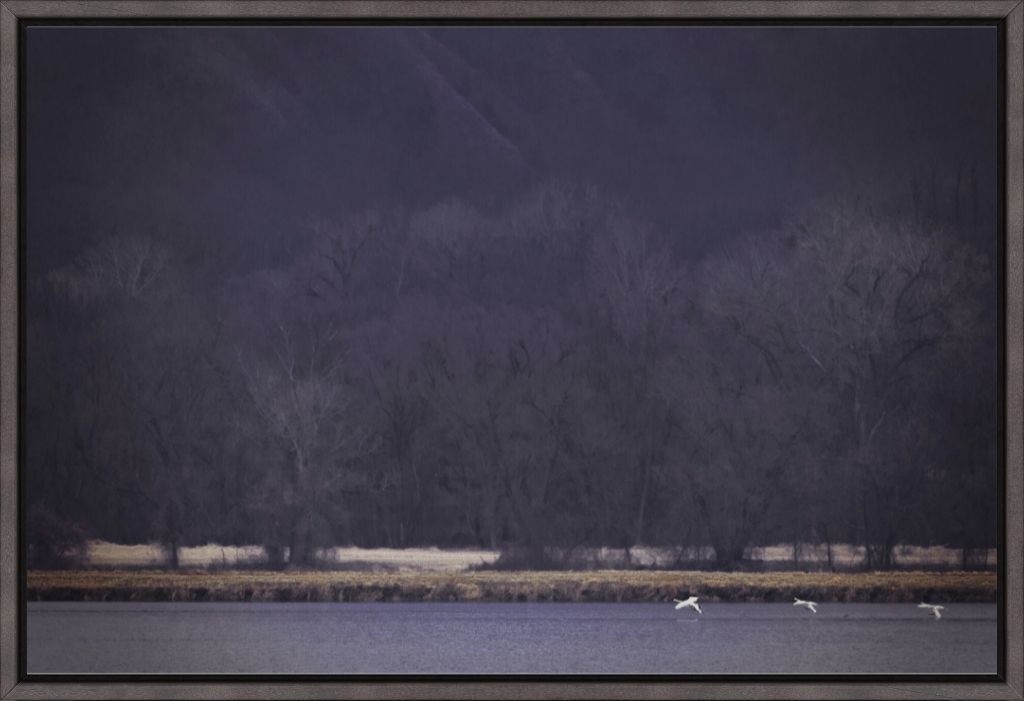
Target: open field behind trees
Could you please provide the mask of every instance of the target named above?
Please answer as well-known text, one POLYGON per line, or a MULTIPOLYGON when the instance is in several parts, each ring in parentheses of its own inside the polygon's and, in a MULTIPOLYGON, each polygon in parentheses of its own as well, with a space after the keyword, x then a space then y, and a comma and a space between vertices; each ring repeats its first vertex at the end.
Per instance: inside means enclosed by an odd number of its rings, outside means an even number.
MULTIPOLYGON (((471 549, 409 548, 402 549, 337 547, 319 550, 317 561, 323 568, 372 571, 433 571, 454 572, 502 564, 499 551, 471 549)), ((568 552, 551 552, 551 561, 579 570, 646 568, 677 568, 684 563, 714 562, 714 551, 710 548, 633 547, 628 554, 623 548, 578 548, 568 552)), ((156 545, 125 545, 91 540, 79 565, 92 568, 126 568, 159 567, 167 564, 166 550, 156 545)), ((257 567, 268 563, 267 553, 262 546, 227 546, 209 544, 202 546, 180 548, 178 565, 185 568, 215 569, 241 567, 257 567)), ((824 545, 790 544, 747 549, 746 557, 750 563, 814 569, 828 565, 828 548, 824 545)), ((963 565, 963 551, 942 547, 896 546, 894 559, 896 566, 901 568, 958 569, 963 565)), ((860 567, 864 561, 864 548, 843 544, 836 544, 831 547, 833 567, 845 569, 860 567)), ((970 565, 977 569, 995 568, 997 561, 995 548, 970 553, 970 565)))
MULTIPOLYGON (((319 560, 324 566, 358 570, 414 571, 458 571, 495 562, 498 557, 498 552, 485 550, 458 550, 433 548, 415 548, 401 549, 379 548, 338 547, 319 551, 319 560)), ((166 550, 158 545, 124 545, 92 540, 80 565, 87 567, 115 568, 158 567, 167 564, 166 550)), ((181 548, 179 554, 179 566, 187 568, 215 568, 250 567, 268 564, 267 554, 263 546, 222 546, 215 543, 202 546, 181 548)))
MULTIPOLYGON (((40 297, 27 342, 26 470, 30 567, 76 567, 68 548, 87 539, 159 544, 171 567, 188 567, 188 549, 214 542, 265 547, 269 569, 321 567, 317 554, 340 543, 376 548, 443 547, 515 552, 502 567, 536 570, 624 566, 589 556, 604 546, 690 546, 703 557, 669 556, 675 569, 745 570, 752 560, 777 558, 764 545, 807 542, 855 544, 857 556, 828 565, 878 570, 931 566, 984 567, 969 553, 985 553, 997 543, 996 326, 993 264, 975 244, 977 228, 955 214, 851 202, 822 203, 697 259, 680 253, 672 230, 659 230, 584 184, 551 182, 494 211, 452 200, 413 212, 371 211, 315 226, 290 259, 226 279, 198 277, 185 253, 145 237, 104 239, 31 282, 40 297), (935 566, 898 552, 907 543, 958 549, 935 566)), ((952 180, 947 201, 968 212, 972 199, 952 180)), ((625 566, 666 566, 631 547, 625 566)), ((826 548, 781 560, 827 562, 826 548)), ((365 555, 341 553, 334 564, 347 567, 365 555)))
POLYGON ((996 574, 991 572, 877 572, 863 573, 777 572, 746 573, 641 571, 495 572, 398 572, 305 571, 289 572, 251 571, 91 571, 29 571, 28 576, 28 601, 61 600, 84 601, 251 601, 270 602, 303 601, 385 602, 393 601, 600 602, 669 602, 674 598, 695 593, 706 601, 787 601, 797 596, 823 602, 910 602, 924 600, 939 602, 990 602, 996 599, 996 574))

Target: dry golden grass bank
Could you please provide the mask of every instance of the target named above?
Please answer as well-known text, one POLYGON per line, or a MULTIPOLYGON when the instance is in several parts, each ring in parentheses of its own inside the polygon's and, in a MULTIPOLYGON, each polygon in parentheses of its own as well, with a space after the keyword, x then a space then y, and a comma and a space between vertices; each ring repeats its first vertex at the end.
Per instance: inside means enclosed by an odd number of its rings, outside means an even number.
POLYGON ((992 601, 996 598, 996 575, 991 572, 944 572, 818 573, 798 572, 738 573, 603 570, 580 572, 439 572, 399 573, 324 571, 279 572, 271 571, 222 571, 216 572, 114 571, 29 571, 27 589, 29 601, 63 600, 80 601, 332 601, 367 602, 418 601, 537 601, 666 602, 678 596, 694 594, 707 601, 788 601, 797 596, 826 602, 992 601))

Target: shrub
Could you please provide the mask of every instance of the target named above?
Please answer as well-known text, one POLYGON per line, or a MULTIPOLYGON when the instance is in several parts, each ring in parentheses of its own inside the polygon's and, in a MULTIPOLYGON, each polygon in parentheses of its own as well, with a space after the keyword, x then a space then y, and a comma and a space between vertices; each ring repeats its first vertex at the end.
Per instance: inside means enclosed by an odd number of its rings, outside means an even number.
POLYGON ((514 571, 524 570, 543 571, 566 569, 563 564, 558 562, 553 559, 547 549, 539 547, 510 546, 502 548, 496 561, 490 564, 482 564, 473 569, 481 570, 514 571))
POLYGON ((28 563, 30 568, 53 569, 66 569, 78 566, 87 552, 86 531, 76 523, 54 512, 48 506, 38 503, 30 508, 27 521, 28 563))

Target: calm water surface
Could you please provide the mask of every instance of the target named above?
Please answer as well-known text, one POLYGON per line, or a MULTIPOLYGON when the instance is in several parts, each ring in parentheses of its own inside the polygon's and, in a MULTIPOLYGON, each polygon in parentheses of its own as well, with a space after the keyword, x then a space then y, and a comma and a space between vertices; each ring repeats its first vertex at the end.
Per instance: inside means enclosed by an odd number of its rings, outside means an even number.
POLYGON ((676 612, 671 604, 545 603, 232 604, 228 603, 29 603, 27 651, 29 673, 285 673, 297 674, 426 673, 610 673, 995 673, 997 628, 995 604, 949 604, 940 621, 911 604, 825 604, 816 615, 787 604, 705 604, 703 617, 691 612, 676 612))

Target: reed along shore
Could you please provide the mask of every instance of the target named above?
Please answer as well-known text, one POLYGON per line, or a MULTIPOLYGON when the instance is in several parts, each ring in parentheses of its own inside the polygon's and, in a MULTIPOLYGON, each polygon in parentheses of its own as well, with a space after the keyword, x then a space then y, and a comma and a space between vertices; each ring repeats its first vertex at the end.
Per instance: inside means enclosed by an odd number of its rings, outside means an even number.
POLYGON ((708 602, 787 602, 796 597, 823 602, 995 602, 998 582, 994 572, 866 572, 862 573, 780 572, 623 571, 619 570, 431 573, 392 573, 345 571, 208 571, 108 570, 36 571, 27 574, 27 601, 353 602, 430 602, 443 601, 488 602, 669 602, 674 598, 695 595, 708 602))

